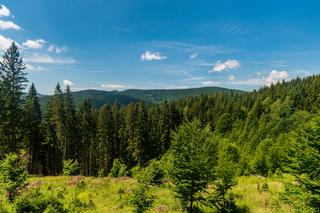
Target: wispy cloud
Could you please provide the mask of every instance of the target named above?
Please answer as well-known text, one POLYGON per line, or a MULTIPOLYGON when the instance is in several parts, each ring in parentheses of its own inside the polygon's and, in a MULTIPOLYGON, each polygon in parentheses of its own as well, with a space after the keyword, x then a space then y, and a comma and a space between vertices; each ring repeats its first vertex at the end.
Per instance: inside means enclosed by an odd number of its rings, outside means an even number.
POLYGON ((201 81, 202 85, 207 86, 213 86, 221 84, 222 82, 207 81, 206 81, 202 81, 202 83, 201 81))
POLYGON ((147 61, 162 60, 166 59, 166 56, 162 56, 161 53, 157 52, 146 51, 146 52, 141 55, 140 57, 141 61, 147 61))
POLYGON ((235 80, 235 76, 234 75, 230 75, 228 78, 228 80, 233 81, 235 80))
POLYGON ((108 90, 123 90, 131 88, 133 88, 132 86, 123 84, 109 83, 111 84, 101 84, 100 86, 105 89, 108 90))
POLYGON ((52 64, 73 64, 77 62, 73 59, 69 58, 55 58, 45 54, 40 54, 36 53, 32 55, 30 55, 25 57, 24 61, 29 62, 37 63, 52 64))
POLYGON ((193 43, 184 42, 176 41, 155 41, 145 44, 156 48, 172 50, 184 53, 191 54, 197 53, 214 54, 225 54, 230 53, 236 51, 233 49, 227 48, 220 45, 214 45, 210 44, 204 45, 193 43))
POLYGON ((47 51, 49 52, 53 52, 60 53, 66 51, 67 51, 67 47, 63 46, 64 47, 59 47, 53 44, 52 44, 48 47, 47 51))
POLYGON ((21 27, 11 21, 8 21, 0 20, 0 30, 9 30, 7 29, 20 30, 21 28, 21 27))
POLYGON ((188 58, 192 59, 196 59, 198 57, 198 53, 194 53, 188 56, 190 57, 188 58))
POLYGON ((217 61, 219 62, 215 63, 212 69, 212 70, 209 71, 209 73, 215 72, 219 72, 230 69, 236 69, 240 67, 240 62, 234 59, 232 60, 228 60, 224 62, 217 61))
POLYGON ((46 69, 42 67, 37 65, 25 64, 25 66, 28 71, 32 71, 39 72, 46 71, 46 69))
POLYGON ((2 4, 0 10, 0 16, 7 16, 5 17, 10 16, 10 11, 6 6, 2 4))
POLYGON ((46 42, 45 40, 41 39, 37 39, 35 40, 28 40, 23 43, 22 46, 26 48, 35 49, 41 49, 44 45, 46 42))
POLYGON ((231 84, 240 85, 258 86, 264 85, 265 83, 264 79, 258 78, 252 78, 248 79, 238 80, 235 78, 234 77, 231 81, 229 78, 231 84))
POLYGON ((184 81, 200 81, 205 79, 205 77, 199 77, 201 76, 197 77, 189 77, 181 80, 184 81))
POLYGON ((231 75, 228 77, 229 83, 233 84, 242 85, 260 86, 265 85, 269 86, 270 85, 273 83, 277 83, 277 82, 288 78, 289 76, 288 72, 286 71, 282 71, 272 70, 267 76, 263 76, 259 78, 252 78, 241 80, 236 79, 236 77, 232 75, 231 75))

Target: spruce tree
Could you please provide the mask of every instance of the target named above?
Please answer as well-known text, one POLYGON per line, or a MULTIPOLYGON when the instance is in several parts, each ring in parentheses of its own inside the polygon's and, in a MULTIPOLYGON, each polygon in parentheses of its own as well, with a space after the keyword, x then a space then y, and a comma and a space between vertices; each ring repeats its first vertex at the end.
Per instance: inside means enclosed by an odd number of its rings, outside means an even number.
POLYGON ((211 178, 213 168, 209 168, 211 162, 210 161, 217 153, 208 153, 208 148, 211 142, 212 136, 209 127, 202 128, 198 120, 182 125, 174 134, 171 149, 171 154, 172 162, 170 175, 174 182, 175 186, 174 188, 177 198, 179 198, 184 209, 190 212, 193 212, 195 203, 204 199, 203 194, 207 187, 208 183, 211 178))
POLYGON ((46 147, 44 154, 46 155, 46 173, 49 173, 51 175, 56 175, 62 173, 62 165, 63 157, 65 153, 65 137, 63 103, 63 95, 59 83, 58 83, 55 89, 54 95, 51 98, 48 104, 48 110, 44 122, 43 126, 44 138, 43 147, 46 147))
POLYGON ((90 100, 86 99, 79 107, 78 117, 78 121, 80 135, 81 139, 80 144, 80 169, 82 175, 97 175, 96 158, 97 153, 96 152, 97 148, 96 139, 96 120, 97 120, 95 111, 90 100))
POLYGON ((18 46, 13 42, 10 47, 5 52, 0 63, 0 94, 2 101, 2 111, 0 128, 1 132, 1 141, 4 148, 1 153, 8 152, 16 152, 18 148, 22 146, 21 139, 23 135, 21 125, 22 125, 23 111, 22 107, 24 103, 23 91, 26 87, 27 80, 26 77, 26 73, 24 72, 25 66, 19 53, 18 46))
POLYGON ((111 110, 109 106, 110 105, 105 105, 99 110, 97 129, 98 144, 99 160, 100 168, 98 170, 103 171, 104 175, 108 174, 112 166, 113 158, 114 158, 113 147, 114 147, 113 142, 113 137, 112 132, 113 124, 111 110))
POLYGON ((63 141, 64 139, 63 158, 64 160, 71 159, 77 159, 79 156, 79 146, 78 139, 77 122, 75 106, 74 107, 73 99, 70 88, 70 86, 68 85, 63 96, 64 118, 63 123, 64 121, 64 134, 63 141))
POLYGON ((24 139, 24 143, 27 148, 29 157, 29 161, 28 170, 30 174, 36 174, 40 172, 40 156, 41 140, 40 135, 41 115, 41 111, 38 97, 37 92, 33 83, 32 83, 29 89, 28 94, 26 98, 26 103, 24 109, 24 122, 25 126, 24 139))

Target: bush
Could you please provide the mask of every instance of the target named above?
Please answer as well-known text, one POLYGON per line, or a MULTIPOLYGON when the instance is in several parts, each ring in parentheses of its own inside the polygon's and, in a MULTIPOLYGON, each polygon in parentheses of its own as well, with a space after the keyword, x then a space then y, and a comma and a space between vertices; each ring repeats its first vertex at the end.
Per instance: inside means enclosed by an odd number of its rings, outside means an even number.
POLYGON ((84 209, 90 208, 94 208, 95 206, 95 205, 92 200, 90 194, 89 194, 86 192, 82 192, 78 194, 73 194, 73 196, 71 202, 69 203, 68 210, 70 212, 83 212, 84 209))
POLYGON ((77 160, 67 159, 69 160, 63 161, 63 173, 66 177, 67 176, 79 175, 80 169, 79 164, 77 160))
POLYGON ((135 189, 130 199, 130 201, 131 205, 135 207, 135 212, 138 213, 142 213, 148 210, 152 205, 154 201, 154 196, 150 193, 150 189, 148 186, 141 184, 139 184, 135 189))
POLYGON ((24 167, 24 165, 20 158, 15 154, 8 154, 4 160, 0 163, 0 189, 6 192, 10 201, 12 201, 16 195, 19 188, 24 185, 27 179, 27 172, 24 167))
POLYGON ((121 163, 118 159, 115 159, 113 163, 113 166, 110 172, 109 176, 112 177, 122 177, 127 175, 127 167, 126 165, 121 163))
POLYGON ((142 169, 140 173, 137 176, 138 181, 141 183, 148 185, 161 185, 163 179, 165 175, 165 173, 159 161, 152 160, 146 168, 142 169))
POLYGON ((24 193, 18 197, 16 198, 15 202, 16 212, 66 212, 66 211, 63 207, 63 205, 55 196, 48 193, 41 193, 39 189, 34 189, 32 190, 24 193))

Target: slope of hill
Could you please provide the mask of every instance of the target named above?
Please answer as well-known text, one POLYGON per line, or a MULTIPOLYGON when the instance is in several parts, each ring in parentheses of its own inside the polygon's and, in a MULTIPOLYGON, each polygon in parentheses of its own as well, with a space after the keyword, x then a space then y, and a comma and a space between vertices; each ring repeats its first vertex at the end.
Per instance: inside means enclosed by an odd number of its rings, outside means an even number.
MULTIPOLYGON (((121 105, 126 105, 132 102, 138 102, 140 101, 148 103, 159 103, 168 100, 168 101, 175 100, 191 96, 197 96, 202 94, 221 93, 234 92, 241 93, 244 91, 223 88, 217 87, 205 87, 201 88, 181 89, 155 89, 147 90, 131 89, 123 91, 113 91, 91 90, 86 90, 74 92, 72 93, 74 100, 75 105, 77 106, 82 103, 85 99, 89 98, 92 102, 94 106, 99 107, 106 103, 113 103, 116 101, 121 105)), ((46 111, 46 107, 49 100, 51 96, 45 95, 40 95, 40 103, 43 111, 46 111)))

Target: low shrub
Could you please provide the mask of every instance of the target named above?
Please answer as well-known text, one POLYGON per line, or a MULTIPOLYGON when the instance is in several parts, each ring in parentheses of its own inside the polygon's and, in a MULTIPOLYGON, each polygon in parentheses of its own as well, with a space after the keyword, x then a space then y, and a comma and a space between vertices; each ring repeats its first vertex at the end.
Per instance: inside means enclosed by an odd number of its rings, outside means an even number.
POLYGON ((136 176, 139 182, 144 184, 151 185, 161 185, 162 181, 162 180, 165 176, 165 173, 159 161, 151 160, 153 161, 150 161, 149 165, 140 171, 136 176))
POLYGON ((130 204, 135 207, 135 208, 134 212, 138 213, 142 213, 147 211, 147 210, 151 208, 155 198, 154 197, 151 193, 149 187, 143 184, 139 184, 134 190, 133 193, 130 198, 130 204))
POLYGON ((39 189, 33 189, 31 190, 26 192, 22 194, 15 199, 15 204, 16 212, 67 212, 64 208, 62 203, 57 199, 57 197, 49 193, 41 193, 39 189))
POLYGON ((127 176, 128 172, 127 174, 127 167, 126 165, 121 163, 118 159, 115 159, 113 163, 113 166, 109 174, 110 177, 122 177, 127 176))
POLYGON ((67 159, 69 160, 63 161, 63 174, 66 176, 70 176, 79 175, 80 171, 80 169, 79 164, 77 160, 67 159))

